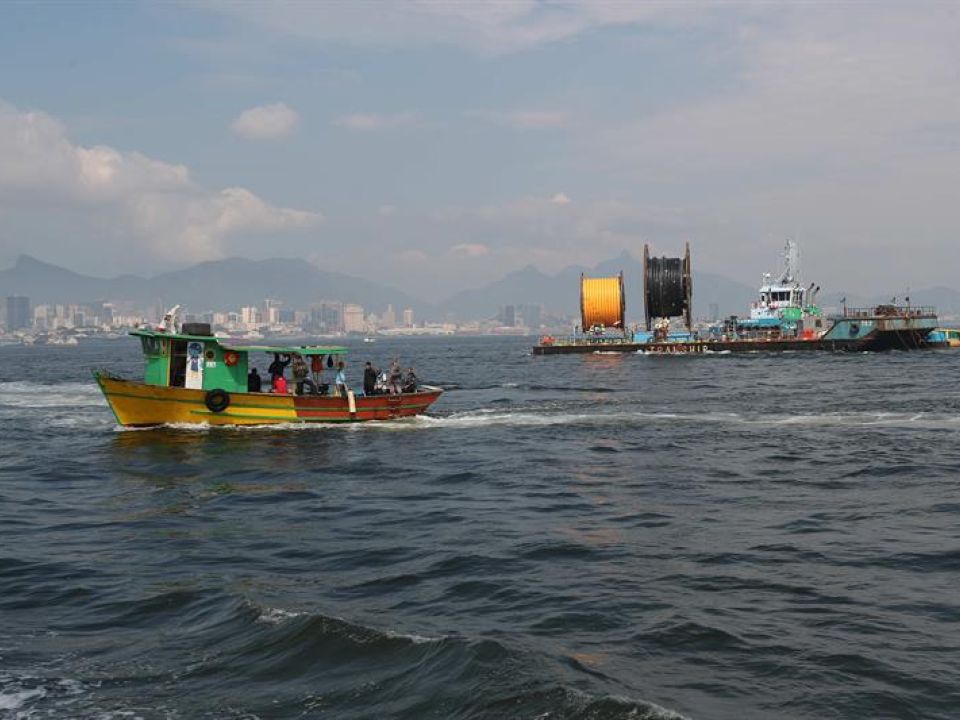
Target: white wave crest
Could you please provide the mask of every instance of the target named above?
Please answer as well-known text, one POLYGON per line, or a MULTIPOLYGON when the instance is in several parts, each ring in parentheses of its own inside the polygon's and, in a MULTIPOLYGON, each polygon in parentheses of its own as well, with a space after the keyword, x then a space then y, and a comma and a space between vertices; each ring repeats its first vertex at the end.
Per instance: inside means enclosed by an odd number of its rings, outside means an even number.
POLYGON ((281 608, 267 607, 262 609, 257 619, 258 622, 274 625, 280 624, 288 620, 300 617, 307 614, 303 612, 287 610, 281 608))
POLYGON ((66 408, 89 407, 106 407, 106 401, 97 385, 93 382, 67 382, 50 384, 26 381, 15 381, 13 382, 0 382, 0 407, 27 408, 66 408))
POLYGON ((10 711, 17 710, 25 706, 29 702, 43 698, 47 695, 46 691, 40 687, 26 689, 20 689, 0 690, 0 711, 10 711))

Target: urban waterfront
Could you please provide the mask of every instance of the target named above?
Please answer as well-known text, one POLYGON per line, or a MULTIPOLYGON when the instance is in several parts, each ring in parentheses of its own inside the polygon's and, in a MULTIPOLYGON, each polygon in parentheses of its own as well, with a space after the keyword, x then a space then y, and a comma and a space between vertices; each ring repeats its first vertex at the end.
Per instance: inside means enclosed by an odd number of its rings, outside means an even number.
POLYGON ((531 357, 527 338, 382 338, 373 346, 350 340, 349 378, 356 384, 364 360, 385 364, 396 355, 447 392, 427 418, 348 427, 119 430, 89 374, 97 366, 138 378, 143 366, 137 342, 88 340, 77 347, 0 347, 0 475, 0 718, 288 718, 954 718, 960 705, 957 569, 960 556, 960 412, 944 380, 960 371, 960 355, 945 351, 874 354, 531 357))

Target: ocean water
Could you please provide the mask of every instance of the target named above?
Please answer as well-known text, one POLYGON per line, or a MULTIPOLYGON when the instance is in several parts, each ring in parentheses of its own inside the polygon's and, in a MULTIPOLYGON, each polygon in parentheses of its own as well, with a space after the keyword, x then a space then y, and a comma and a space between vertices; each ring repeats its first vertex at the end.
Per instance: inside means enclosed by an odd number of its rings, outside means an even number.
POLYGON ((960 718, 960 353, 532 357, 525 338, 395 340, 354 346, 353 377, 368 357, 385 364, 395 353, 415 365, 422 379, 448 389, 428 417, 378 425, 294 428, 119 430, 89 376, 90 367, 105 366, 134 377, 142 370, 134 341, 89 341, 78 347, 0 347, 0 718, 720 718, 960 718))

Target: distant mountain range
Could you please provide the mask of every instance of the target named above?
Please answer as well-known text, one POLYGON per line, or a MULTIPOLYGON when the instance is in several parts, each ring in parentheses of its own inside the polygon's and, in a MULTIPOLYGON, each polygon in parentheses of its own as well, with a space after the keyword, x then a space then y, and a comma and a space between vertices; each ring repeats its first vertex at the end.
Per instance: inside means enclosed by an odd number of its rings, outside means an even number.
MULTIPOLYGON (((494 317, 503 304, 542 304, 548 313, 576 316, 579 311, 579 278, 582 271, 592 276, 608 276, 624 271, 628 320, 638 322, 643 318, 642 261, 626 251, 593 267, 570 266, 551 276, 530 265, 479 288, 460 291, 442 303, 430 304, 397 289, 341 273, 325 271, 309 263, 283 259, 253 260, 234 258, 208 262, 149 278, 127 275, 106 279, 84 275, 23 255, 12 268, 0 271, 0 295, 28 295, 34 303, 128 302, 143 307, 181 303, 194 312, 259 305, 266 297, 280 301, 289 307, 306 308, 323 299, 361 304, 369 311, 380 312, 390 303, 397 312, 411 306, 418 318, 468 320, 494 317)), ((694 272, 694 312, 698 317, 708 317, 714 304, 721 315, 744 314, 758 289, 715 274, 694 272)), ((960 292, 943 286, 912 292, 911 303, 936 306, 944 316, 960 317, 960 292)), ((864 306, 890 301, 891 297, 867 297, 835 292, 821 295, 821 306, 839 307, 844 296, 850 306, 864 306)))
POLYGON ((106 279, 90 277, 22 255, 13 267, 0 272, 0 293, 28 295, 34 303, 82 303, 95 301, 130 302, 142 307, 151 307, 158 303, 167 306, 179 303, 196 312, 261 304, 265 298, 276 299, 291 307, 306 309, 323 299, 361 304, 380 313, 389 302, 398 311, 411 306, 420 317, 435 310, 432 306, 399 290, 344 274, 322 270, 309 263, 283 259, 253 260, 237 258, 206 262, 181 270, 165 273, 149 278, 127 275, 106 279))
MULTIPOLYGON (((579 281, 581 272, 591 276, 611 276, 623 271, 626 294, 627 316, 631 322, 639 322, 643 317, 643 280, 642 261, 625 251, 617 257, 604 261, 593 267, 570 266, 554 275, 547 275, 531 265, 510 273, 500 280, 480 288, 461 291, 445 302, 445 309, 458 317, 483 317, 493 315, 501 304, 543 304, 546 310, 576 316, 579 312, 579 281)), ((709 317, 711 304, 716 304, 721 314, 742 313, 756 295, 756 289, 718 275, 695 272, 693 280, 694 290, 694 311, 697 316, 709 317)))

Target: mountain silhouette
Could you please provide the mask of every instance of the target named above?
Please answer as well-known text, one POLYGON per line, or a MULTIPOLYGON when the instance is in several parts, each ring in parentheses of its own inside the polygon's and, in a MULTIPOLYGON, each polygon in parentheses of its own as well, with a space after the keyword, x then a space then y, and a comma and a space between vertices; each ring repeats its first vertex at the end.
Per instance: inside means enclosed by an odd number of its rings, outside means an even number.
MULTIPOLYGON (((626 251, 592 267, 570 266, 552 275, 529 265, 481 287, 464 290, 437 304, 428 303, 398 289, 341 273, 323 270, 307 262, 287 259, 250 260, 239 257, 207 262, 148 278, 131 275, 103 278, 84 275, 22 254, 11 268, 0 270, 0 295, 27 295, 34 304, 103 302, 126 303, 142 308, 181 303, 192 313, 233 309, 248 305, 259 305, 267 298, 279 301, 289 308, 306 309, 323 299, 363 305, 366 310, 379 313, 390 303, 397 313, 410 306, 417 318, 465 320, 494 318, 502 305, 541 304, 549 314, 579 316, 579 281, 581 272, 591 276, 609 276, 624 271, 628 322, 641 322, 644 316, 642 261, 626 251)), ((758 289, 722 276, 694 270, 694 316, 709 317, 714 304, 720 316, 745 314, 758 289)), ((960 316, 960 292, 944 286, 912 291, 910 301, 915 305, 934 305, 947 320, 960 316)), ((866 306, 891 300, 890 296, 857 296, 840 291, 822 294, 820 304, 827 309, 840 308, 843 296, 849 305, 866 306)))
MULTIPOLYGON (((444 305, 446 311, 458 319, 493 317, 504 304, 542 304, 548 313, 575 316, 579 315, 579 283, 581 273, 597 277, 617 275, 621 270, 624 274, 627 320, 632 323, 641 322, 644 316, 642 260, 625 251, 616 257, 603 261, 592 267, 570 266, 553 275, 546 274, 532 266, 510 273, 502 279, 479 288, 461 291, 449 299, 444 305)), ((712 304, 716 304, 720 315, 744 314, 757 293, 757 289, 721 276, 694 271, 694 314, 699 317, 710 317, 712 304)))
POLYGON ((106 279, 80 274, 21 254, 13 267, 0 272, 0 294, 29 296, 34 303, 84 303, 98 301, 125 302, 141 307, 181 304, 194 313, 237 308, 246 305, 260 305, 265 298, 277 300, 291 308, 307 308, 323 299, 362 304, 369 310, 381 313, 389 302, 398 313, 409 306, 419 315, 433 311, 432 306, 399 290, 344 274, 322 270, 307 262, 283 259, 253 260, 235 258, 206 262, 184 269, 165 273, 149 278, 127 275, 106 279))

